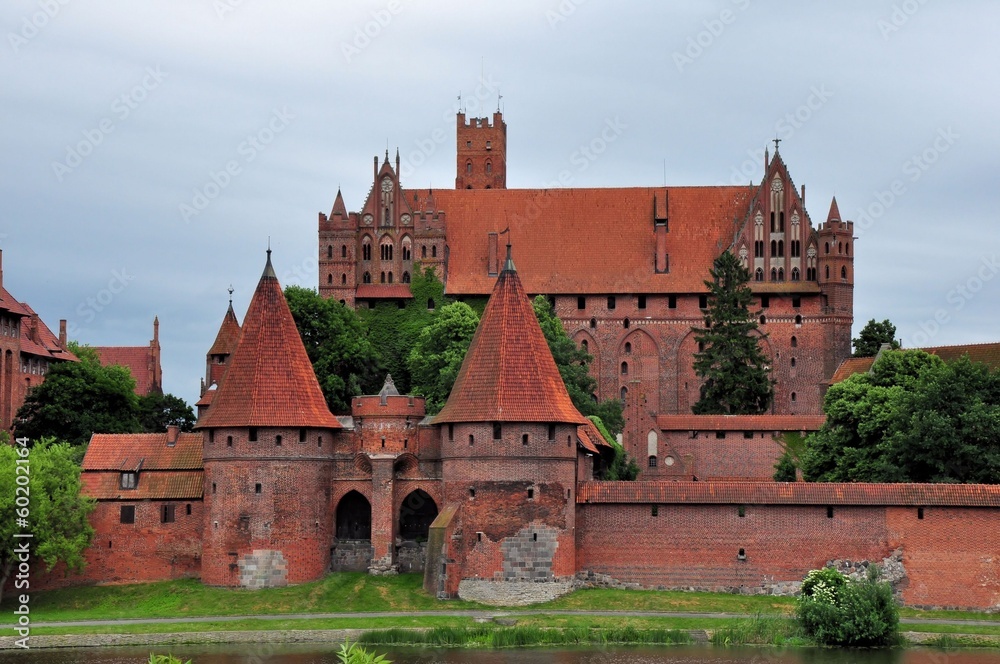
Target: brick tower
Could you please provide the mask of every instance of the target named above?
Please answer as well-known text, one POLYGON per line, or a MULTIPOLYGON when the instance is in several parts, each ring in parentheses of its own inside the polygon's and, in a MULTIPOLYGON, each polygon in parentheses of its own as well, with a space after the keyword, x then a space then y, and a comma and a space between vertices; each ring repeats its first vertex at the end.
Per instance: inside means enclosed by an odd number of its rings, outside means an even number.
POLYGON ((833 198, 826 222, 821 225, 818 231, 818 279, 824 302, 826 333, 825 345, 826 351, 824 373, 826 377, 830 377, 843 360, 851 355, 851 328, 853 321, 853 291, 854 285, 853 222, 842 220, 836 200, 833 198))
POLYGON ((503 592, 503 583, 530 583, 540 588, 540 581, 565 581, 575 573, 575 489, 578 425, 588 422, 573 406, 510 256, 509 252, 446 405, 433 421, 440 428, 442 471, 446 508, 435 524, 446 536, 431 534, 424 586, 435 593, 484 598, 493 592, 503 592))
POLYGON ((212 384, 220 385, 229 360, 238 342, 241 328, 233 309, 231 295, 229 305, 215 340, 206 355, 206 375, 201 387, 202 397, 212 384))
POLYGON ((266 266, 248 309, 238 343, 232 353, 225 376, 210 406, 195 427, 203 432, 205 519, 203 526, 202 581, 210 585, 266 587, 319 579, 328 569, 332 522, 329 492, 333 467, 333 436, 341 426, 327 406, 274 271, 269 250, 266 266))
POLYGON ((488 118, 472 118, 467 121, 464 112, 457 113, 457 146, 456 189, 506 189, 506 125, 499 110, 493 114, 492 124, 488 118))

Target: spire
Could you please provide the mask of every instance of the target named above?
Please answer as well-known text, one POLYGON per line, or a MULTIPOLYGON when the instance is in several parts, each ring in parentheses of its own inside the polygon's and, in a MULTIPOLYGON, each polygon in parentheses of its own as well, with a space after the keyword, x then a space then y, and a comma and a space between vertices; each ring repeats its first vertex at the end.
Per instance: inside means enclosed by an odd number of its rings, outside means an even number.
POLYGON ((208 353, 210 355, 230 355, 234 350, 239 339, 241 328, 233 309, 232 302, 232 286, 229 290, 230 296, 229 305, 215 340, 208 353))
POLYGON ((842 219, 840 215, 839 208, 835 196, 832 199, 830 210, 828 216, 827 221, 832 221, 834 220, 841 221, 842 219))
POLYGON ((159 323, 158 316, 154 316, 153 327, 153 341, 158 343, 158 335, 159 323))
POLYGON ((227 369, 211 407, 197 427, 307 427, 337 429, 341 426, 328 408, 303 344, 271 264, 269 249, 267 264, 252 299, 227 369))
POLYGON ((331 217, 339 215, 345 217, 347 216, 347 211, 340 188, 338 187, 337 193, 331 214, 331 217))
POLYGON ((503 269, 505 271, 516 272, 516 269, 512 260, 512 256, 511 252, 512 246, 508 240, 506 247, 507 251, 505 263, 503 269))
POLYGON ((276 275, 273 268, 271 261, 271 250, 268 241, 268 247, 266 251, 267 257, 266 263, 261 279, 267 278, 276 279, 276 275))
POLYGON ((573 405, 525 291, 508 255, 507 265, 498 278, 448 400, 441 412, 434 419, 435 423, 462 422, 555 422, 584 424, 586 420, 573 405))

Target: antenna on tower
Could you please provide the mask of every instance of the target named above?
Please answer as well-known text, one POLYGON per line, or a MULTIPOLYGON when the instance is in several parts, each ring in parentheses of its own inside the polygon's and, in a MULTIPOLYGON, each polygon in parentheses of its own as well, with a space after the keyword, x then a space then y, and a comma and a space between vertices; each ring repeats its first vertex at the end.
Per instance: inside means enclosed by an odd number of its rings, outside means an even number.
POLYGON ((463 113, 464 115, 464 110, 462 107, 462 95, 460 91, 457 97, 458 103, 458 112, 463 113))
POLYGON ((234 289, 231 283, 228 289, 229 297, 229 304, 232 305, 232 301, 234 290, 234 289))
POLYGON ((502 95, 500 94, 499 87, 498 88, 498 95, 497 112, 501 112, 501 105, 502 95))

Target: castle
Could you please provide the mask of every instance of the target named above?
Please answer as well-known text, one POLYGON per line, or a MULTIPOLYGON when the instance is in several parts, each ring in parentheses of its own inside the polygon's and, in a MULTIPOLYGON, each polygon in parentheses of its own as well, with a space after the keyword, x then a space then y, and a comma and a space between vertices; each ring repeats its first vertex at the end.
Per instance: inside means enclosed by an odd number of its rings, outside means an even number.
POLYGON ((835 201, 824 224, 815 230, 779 156, 769 160, 760 187, 506 191, 505 128, 498 113, 492 121, 459 119, 458 188, 450 192, 402 190, 388 158, 375 168, 375 185, 360 213, 348 214, 339 193, 331 216, 320 215, 321 293, 353 305, 410 297, 407 276, 424 263, 438 269, 450 294, 490 297, 449 399, 440 414, 427 418, 421 398, 399 394, 388 377, 380 393, 353 398, 351 412, 335 416, 328 410, 269 257, 241 326, 230 305, 208 357, 196 433, 94 435, 83 462, 83 489, 98 502, 92 519, 96 532, 84 576, 50 583, 140 581, 195 576, 207 584, 256 588, 316 580, 331 570, 358 570, 378 574, 420 570, 430 593, 502 604, 545 600, 581 584, 778 592, 830 560, 893 562, 897 592, 908 605, 984 608, 1000 607, 1000 486, 811 484, 770 482, 779 432, 814 430, 822 421, 819 405, 824 387, 849 349, 853 277, 851 223, 841 220, 835 201), (698 387, 690 363, 708 270, 715 255, 731 248, 752 272, 779 390, 773 415, 697 416, 688 414, 698 387), (533 312, 528 294, 549 295, 573 338, 594 355, 601 394, 623 397, 628 415, 625 442, 644 465, 640 482, 596 482, 595 469, 610 447, 570 401, 533 312), (511 240, 502 249, 499 234, 509 227, 511 240))

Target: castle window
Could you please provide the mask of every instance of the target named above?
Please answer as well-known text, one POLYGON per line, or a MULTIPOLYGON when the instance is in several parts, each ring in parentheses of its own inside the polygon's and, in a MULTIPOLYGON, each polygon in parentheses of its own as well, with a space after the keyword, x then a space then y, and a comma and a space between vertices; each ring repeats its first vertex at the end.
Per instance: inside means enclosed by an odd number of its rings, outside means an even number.
POLYGON ((828 519, 832 519, 834 515, 834 508, 831 506, 827 506, 826 511, 826 515, 828 519))
POLYGON ((760 315, 759 323, 762 325, 766 324, 767 322, 766 316, 762 315, 761 317, 760 315))
POLYGON ((394 272, 390 271, 388 273, 388 283, 391 284, 394 282, 393 273, 394 272))
POLYGON ((623 325, 624 329, 629 329, 630 325, 630 320, 627 316, 623 321, 623 325))
POLYGON ((785 277, 783 268, 779 268, 778 271, 778 280, 779 282, 783 282, 785 277))
POLYGON ((699 308, 702 309, 706 309, 708 305, 707 306, 708 299, 707 295, 701 294, 703 295, 699 295, 699 308))
POLYGON ((192 513, 192 506, 190 503, 186 505, 186 515, 191 515, 192 513))
POLYGON ((738 551, 737 559, 743 561, 741 560, 746 560, 746 556, 745 549, 741 547, 738 551))
POLYGON ((755 274, 754 278, 756 282, 764 282, 764 272, 762 268, 758 268, 755 270, 755 274))
POLYGON ((777 281, 777 269, 772 267, 771 272, 771 281, 777 281))
POLYGON ((342 273, 342 279, 341 281, 342 285, 346 285, 347 281, 347 278, 346 273, 342 273))
POLYGON ((471 148, 472 146, 472 141, 466 141, 466 146, 467 148, 471 148))
POLYGON ((850 255, 850 247, 849 242, 847 244, 846 242, 844 246, 845 250, 845 255, 850 255))
POLYGON ((485 168, 487 174, 493 173, 492 172, 492 164, 489 160, 488 162, 487 160, 485 168))
POLYGON ((469 444, 470 446, 474 445, 474 434, 469 434, 468 438, 469 440, 469 444))
POLYGON ((784 242, 783 240, 779 240, 777 244, 778 250, 778 254, 777 252, 778 257, 784 257, 784 242))
POLYGON ((589 328, 593 329, 597 327, 597 323, 595 318, 591 318, 589 324, 589 328))
POLYGON ((386 275, 385 271, 382 271, 380 275, 380 283, 384 284, 386 281, 386 275))
POLYGON ((422 258, 426 258, 427 256, 427 249, 426 245, 422 245, 421 250, 421 254, 422 258))
POLYGON ((208 439, 209 437, 209 443, 214 443, 214 436, 215 432, 214 429, 210 429, 209 432, 208 439))
POLYGON ((777 241, 772 239, 771 243, 770 252, 772 257, 777 256, 777 241))
POLYGON ((825 242, 824 247, 825 254, 829 254, 830 252, 830 247, 829 242, 825 242))
MULTIPOLYGON (((791 270, 791 281, 796 282, 800 281, 800 269, 796 267, 791 270)), ((798 306, 797 304, 792 306, 798 306)))
POLYGON ((769 296, 766 295, 762 295, 760 299, 760 304, 761 308, 769 308, 769 296))
POLYGON ((796 402, 797 398, 797 394, 794 392, 792 392, 790 396, 791 403, 792 402, 796 402))
POLYGON ((522 434, 522 444, 524 445, 528 445, 529 441, 529 436, 527 433, 523 433, 525 434, 522 434))
POLYGON ((161 523, 175 523, 175 505, 163 505, 161 511, 161 523))
POLYGON ((626 342, 624 346, 624 350, 625 354, 631 354, 632 350, 632 346, 630 342, 626 342))
POLYGON ((491 142, 492 141, 488 140, 486 142, 486 148, 487 150, 491 150, 491 142))
POLYGON ((722 430, 720 430, 715 432, 715 435, 716 439, 725 439, 726 437, 726 431, 722 430))
MULTIPOLYGON (((658 505, 651 505, 651 516, 656 517, 658 516, 658 505)), ((650 467, 655 467, 655 457, 650 457, 651 463, 650 467)))
POLYGON ((500 440, 502 437, 502 425, 498 422, 494 422, 492 426, 492 434, 494 440, 500 440))
POLYGON ((704 347, 704 342, 698 342, 698 353, 703 353, 704 351, 705 345, 704 347))
POLYGON ((402 283, 406 283, 407 284, 411 283, 411 280, 410 275, 408 271, 404 271, 402 275, 402 283))
POLYGON ((216 484, 214 481, 211 486, 212 492, 212 494, 215 494, 217 489, 216 484))
POLYGON ((607 308, 610 310, 614 310, 616 307, 616 297, 614 296, 608 296, 607 301, 607 308))
POLYGON ((548 426, 548 430, 547 432, 549 441, 554 441, 556 434, 556 425, 551 423, 548 426))
POLYGON ((628 391, 626 387, 623 386, 620 391, 620 398, 623 406, 625 406, 627 398, 628 391))
POLYGON ((628 373, 628 363, 626 362, 622 362, 621 365, 621 374, 623 375, 627 375, 628 373))
POLYGON ((437 256, 437 251, 436 246, 432 246, 432 252, 431 250, 432 256, 432 258, 436 258, 437 256))
POLYGON ((669 273, 670 269, 669 256, 668 252, 667 254, 664 254, 664 268, 663 272, 665 273, 669 273))
POLYGON ((792 357, 790 361, 790 365, 792 368, 796 367, 796 358, 792 357))
POLYGON ((677 295, 668 295, 668 309, 677 309, 677 295))
POLYGON ((282 444, 282 436, 280 435, 276 435, 275 438, 275 442, 276 446, 281 446, 282 444))
POLYGON ((648 457, 648 467, 651 468, 656 468, 657 466, 657 457, 654 455, 652 455, 648 457))
POLYGON ((135 489, 137 485, 137 472, 122 472, 120 476, 120 488, 125 489, 135 489))
POLYGON ((333 278, 332 274, 329 274, 328 277, 328 284, 331 284, 331 286, 333 282, 333 278))
POLYGON ((744 431, 743 435, 744 439, 752 439, 753 437, 753 431, 744 431))
POLYGON ((347 247, 346 245, 342 245, 342 258, 347 258, 347 247))
POLYGON ((332 245, 328 245, 327 257, 328 259, 332 259, 333 255, 333 250, 332 245))
POLYGON ((816 281, 817 277, 815 267, 807 267, 807 280, 812 281, 816 281))
POLYGON ((256 442, 258 438, 258 431, 256 427, 250 427, 248 433, 248 440, 251 442, 256 442))
POLYGON ((123 505, 120 509, 120 523, 125 524, 134 524, 135 520, 135 505, 123 505))
POLYGON ((922 507, 918 507, 917 512, 917 517, 920 521, 924 519, 924 508, 922 507))
POLYGON ((589 352, 589 345, 588 340, 584 339, 580 341, 581 347, 581 349, 585 352, 589 352))
POLYGON ((647 305, 647 300, 646 295, 637 295, 637 309, 645 309, 647 305))
POLYGON ((764 258, 764 242, 761 240, 756 240, 754 243, 754 258, 764 258))
POLYGON ((429 298, 427 304, 427 309, 431 311, 435 309, 435 302, 433 298, 429 298))
POLYGON ((842 254, 843 252, 843 244, 844 243, 840 242, 838 244, 838 254, 842 254))
POLYGON ((363 275, 363 279, 362 280, 364 284, 370 284, 372 280, 370 272, 366 271, 363 275))
POLYGON ((794 321, 795 325, 797 326, 801 326, 802 324, 802 316, 800 315, 796 315, 794 321))
POLYGON ((450 423, 448 425, 448 440, 453 442, 454 438, 454 424, 450 423))
MULTIPOLYGON (((531 501, 534 497, 534 489, 532 488, 528 488, 527 491, 527 498, 531 501)), ((535 535, 535 539, 537 540, 537 535, 535 535)))
POLYGON ((745 506, 743 505, 739 505, 738 508, 737 512, 739 518, 745 518, 746 513, 745 506))
POLYGON ((468 174, 472 174, 473 170, 473 166, 471 161, 467 161, 466 168, 466 173, 468 174))
POLYGON ((475 498, 475 488, 471 487, 469 489, 469 494, 470 498, 475 498))
POLYGON ((255 486, 255 494, 261 494, 262 492, 262 484, 260 483, 256 483, 255 486))
POLYGON ((842 266, 841 271, 841 278, 844 280, 848 279, 847 278, 847 273, 846 266, 842 266))
POLYGON ((362 255, 363 261, 370 261, 372 256, 372 250, 370 238, 365 237, 362 248, 362 255))
POLYGON ((782 210, 779 214, 779 232, 785 232, 785 214, 782 210))
POLYGON ((773 211, 771 212, 770 213, 770 232, 772 233, 776 232, 775 216, 775 212, 773 211))
POLYGON ((577 301, 577 308, 578 310, 582 310, 586 308, 586 297, 584 296, 578 296, 577 301))
POLYGON ((828 279, 830 278, 830 267, 827 265, 825 268, 825 278, 828 279))

